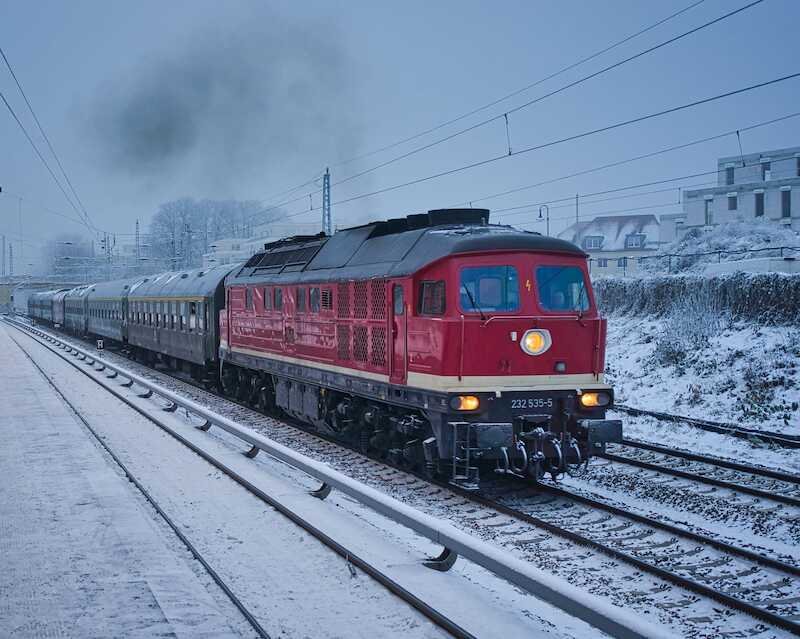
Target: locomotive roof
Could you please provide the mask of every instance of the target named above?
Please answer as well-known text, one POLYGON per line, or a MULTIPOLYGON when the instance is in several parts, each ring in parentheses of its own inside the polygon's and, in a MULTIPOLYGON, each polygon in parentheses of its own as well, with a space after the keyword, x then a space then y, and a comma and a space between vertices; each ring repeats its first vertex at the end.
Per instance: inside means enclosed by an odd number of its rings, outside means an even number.
POLYGON ((134 280, 128 293, 130 299, 137 299, 157 297, 205 297, 213 295, 220 283, 231 270, 240 266, 228 264, 205 268, 162 273, 134 280))
POLYGON ((227 283, 251 283, 261 277, 268 277, 272 282, 329 281, 406 276, 441 258, 456 254, 497 250, 547 252, 586 257, 585 253, 572 243, 503 225, 488 225, 489 210, 485 209, 444 209, 400 219, 372 223, 339 231, 329 237, 322 235, 293 238, 266 245, 264 251, 255 255, 240 268, 234 269, 228 277, 227 283))

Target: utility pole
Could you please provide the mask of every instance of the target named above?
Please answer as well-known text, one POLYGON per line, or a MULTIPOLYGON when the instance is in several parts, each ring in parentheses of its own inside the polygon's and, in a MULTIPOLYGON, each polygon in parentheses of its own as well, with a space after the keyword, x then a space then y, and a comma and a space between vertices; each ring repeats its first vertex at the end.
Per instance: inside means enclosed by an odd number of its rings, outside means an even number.
POLYGON ((332 220, 331 213, 330 190, 330 177, 329 168, 326 167, 326 171, 323 178, 323 193, 322 216, 322 229, 325 234, 329 236, 332 235, 332 220))
POLYGON ((5 235, 2 235, 2 263, 0 266, 0 275, 5 278, 6 272, 6 242, 5 235))
POLYGON ((137 268, 138 266, 138 262, 140 258, 140 230, 139 221, 137 217, 135 227, 135 256, 137 260, 137 268))
POLYGON ((9 241, 9 277, 13 277, 14 272, 13 263, 13 243, 9 241))
POLYGON ((575 205, 576 225, 577 225, 579 221, 579 196, 580 195, 576 194, 575 199, 575 205))

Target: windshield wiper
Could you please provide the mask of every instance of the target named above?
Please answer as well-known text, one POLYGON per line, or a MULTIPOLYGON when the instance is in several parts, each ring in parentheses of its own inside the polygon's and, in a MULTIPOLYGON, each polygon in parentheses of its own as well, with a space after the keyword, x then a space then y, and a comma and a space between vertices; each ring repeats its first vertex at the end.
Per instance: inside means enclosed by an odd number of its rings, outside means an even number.
POLYGON ((478 311, 483 322, 486 320, 486 316, 477 304, 471 292, 466 286, 462 285, 462 287, 466 293, 474 309, 478 311))

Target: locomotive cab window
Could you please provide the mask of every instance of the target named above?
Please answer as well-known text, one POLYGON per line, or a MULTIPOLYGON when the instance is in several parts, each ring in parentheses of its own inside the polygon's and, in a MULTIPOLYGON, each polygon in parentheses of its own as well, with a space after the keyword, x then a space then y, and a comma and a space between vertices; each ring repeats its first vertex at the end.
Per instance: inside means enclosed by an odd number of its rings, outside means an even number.
POLYGON ((589 299, 583 271, 578 266, 541 266, 536 269, 536 281, 540 306, 547 311, 564 311, 581 312, 589 309, 589 299))
POLYGON ((519 291, 517 270, 511 266, 480 266, 478 267, 466 267, 461 270, 460 289, 460 305, 462 310, 468 313, 482 313, 487 311, 498 312, 511 312, 519 309, 519 291))
POLYGON ((278 311, 282 310, 283 306, 283 296, 281 288, 276 287, 274 290, 274 309, 278 311))
POLYGON ((263 297, 264 311, 268 311, 272 309, 272 297, 270 289, 264 287, 263 292, 263 297))
POLYGON ((443 315, 445 311, 445 283, 442 279, 438 281, 424 281, 420 283, 418 305, 418 313, 421 315, 426 315, 430 316, 443 315))
POLYGON ((253 289, 249 287, 245 287, 245 305, 247 310, 253 310, 253 289))
POLYGON ((306 288, 296 288, 296 308, 297 312, 306 312, 306 288))

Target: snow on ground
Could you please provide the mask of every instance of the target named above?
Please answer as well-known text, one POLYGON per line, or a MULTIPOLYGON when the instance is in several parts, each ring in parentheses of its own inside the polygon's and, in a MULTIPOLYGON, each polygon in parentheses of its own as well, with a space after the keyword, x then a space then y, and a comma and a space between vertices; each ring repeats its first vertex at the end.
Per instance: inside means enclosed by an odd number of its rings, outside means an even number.
MULTIPOLYGON (((138 415, 131 413, 67 363, 27 340, 43 367, 79 407, 162 504, 181 521, 190 537, 225 576, 274 636, 354 637, 389 636, 439 636, 439 630, 362 574, 353 575, 345 562, 248 494, 138 415)), ((224 451, 209 435, 192 427, 178 414, 164 414, 163 418, 181 430, 182 435, 214 449, 213 454, 271 494, 279 495, 321 527, 367 558, 384 561, 382 570, 407 582, 459 622, 477 629, 476 636, 509 635, 568 637, 601 636, 593 628, 524 593, 462 560, 448 573, 437 573, 421 566, 420 558, 438 553, 440 549, 397 526, 374 515, 358 519, 343 511, 357 506, 336 493, 323 503, 308 496, 302 486, 288 486, 281 476, 286 466, 259 456, 255 463, 241 455, 241 442, 230 442, 224 451), (264 472, 269 466, 280 470, 279 474, 264 472), (363 530, 364 523, 370 524, 372 532, 363 530)))
MULTIPOLYGON (((730 323, 723 320, 710 320, 710 326, 697 326, 706 320, 693 317, 689 312, 656 319, 612 314, 608 318, 607 361, 607 379, 614 386, 616 402, 639 408, 737 424, 748 427, 800 435, 800 326, 761 326, 751 323, 730 323)), ((668 427, 659 423, 659 432, 668 427)))

